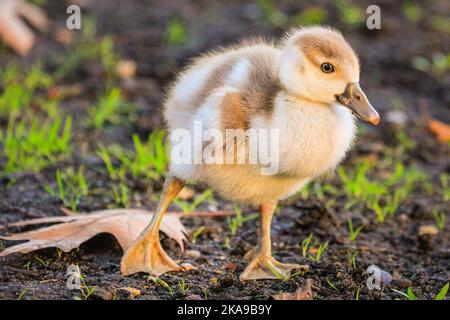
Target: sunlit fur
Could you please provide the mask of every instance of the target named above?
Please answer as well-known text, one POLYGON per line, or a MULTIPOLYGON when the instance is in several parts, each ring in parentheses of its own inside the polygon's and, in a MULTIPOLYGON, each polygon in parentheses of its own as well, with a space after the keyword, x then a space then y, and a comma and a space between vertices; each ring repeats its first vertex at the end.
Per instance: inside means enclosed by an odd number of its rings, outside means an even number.
MULTIPOLYGON (((262 176, 258 166, 240 165, 170 164, 170 171, 174 176, 189 181, 200 181, 206 183, 224 197, 232 200, 256 205, 285 198, 297 191, 308 181, 337 166, 351 146, 355 133, 354 118, 348 110, 335 102, 335 95, 343 92, 348 82, 359 82, 359 63, 356 55, 340 33, 327 28, 313 27, 302 29, 291 30, 278 46, 262 41, 255 41, 210 53, 197 59, 184 70, 169 90, 165 104, 165 116, 168 126, 169 133, 176 129, 183 128, 192 132, 194 120, 202 121, 206 129, 211 128, 225 129, 250 128, 280 129, 280 172, 272 176, 262 176), (325 74, 319 66, 324 62, 332 63, 335 68, 335 73, 325 74)), ((202 148, 201 142, 194 147, 202 148)))

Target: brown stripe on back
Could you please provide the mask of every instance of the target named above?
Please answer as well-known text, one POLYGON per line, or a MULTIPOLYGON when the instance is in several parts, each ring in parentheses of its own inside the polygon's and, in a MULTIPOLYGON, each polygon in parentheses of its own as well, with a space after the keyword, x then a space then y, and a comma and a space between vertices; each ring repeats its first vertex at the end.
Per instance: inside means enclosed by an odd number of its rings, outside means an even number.
POLYGON ((249 119, 246 110, 246 105, 244 100, 239 92, 229 92, 224 96, 223 101, 221 107, 221 112, 223 128, 224 133, 226 129, 242 129, 244 130, 248 128, 248 123, 249 119))
POLYGON ((198 92, 198 93, 192 102, 192 107, 195 109, 201 106, 205 101, 210 94, 216 89, 223 86, 235 63, 238 57, 233 56, 223 62, 214 69, 212 71, 208 78, 204 82, 203 86, 198 92))
POLYGON ((275 72, 273 64, 275 63, 274 57, 266 51, 260 52, 250 52, 241 58, 247 59, 250 63, 248 74, 242 87, 239 88, 239 92, 233 93, 229 93, 225 96, 221 107, 222 109, 223 129, 248 129, 251 118, 257 115, 262 115, 270 118, 274 104, 274 100, 277 94, 281 89, 277 74, 275 72))
POLYGON ((226 135, 227 129, 231 129, 236 130, 240 129, 244 132, 248 127, 249 120, 247 111, 246 106, 241 94, 238 92, 229 92, 224 96, 223 101, 221 107, 222 127, 222 131, 225 136, 223 148, 224 152, 227 156, 227 161, 231 161, 228 158, 228 150, 233 150, 232 153, 233 156, 232 163, 236 163, 237 158, 237 154, 239 149, 238 145, 239 141, 235 138, 231 138, 226 135))
POLYGON ((261 115, 270 117, 274 104, 274 100, 281 87, 273 65, 275 62, 274 57, 266 51, 260 52, 250 52, 242 57, 250 62, 250 65, 247 76, 242 87, 239 88, 239 92, 228 93, 224 98, 221 108, 222 112, 223 129, 241 129, 245 130, 249 128, 250 119, 257 115, 261 115))
POLYGON ((248 58, 251 64, 247 81, 242 91, 242 97, 245 102, 248 115, 262 115, 270 116, 274 106, 274 100, 276 96, 281 89, 281 85, 279 81, 278 76, 275 72, 274 68, 275 58, 267 52, 252 52, 248 58))
MULTIPOLYGON (((273 66, 276 61, 271 53, 266 51, 260 52, 248 52, 246 55, 240 56, 250 62, 250 66, 245 80, 243 86, 239 88, 239 92, 230 92, 226 94, 221 105, 222 127, 224 134, 228 128, 236 130, 241 129, 245 131, 249 128, 250 122, 253 116, 260 115, 270 117, 273 107, 274 100, 277 94, 281 89, 278 79, 273 66)), ((234 161, 233 163, 237 163, 239 146, 238 145, 239 141, 235 138, 231 140, 226 139, 224 146, 224 152, 233 149, 234 161)))

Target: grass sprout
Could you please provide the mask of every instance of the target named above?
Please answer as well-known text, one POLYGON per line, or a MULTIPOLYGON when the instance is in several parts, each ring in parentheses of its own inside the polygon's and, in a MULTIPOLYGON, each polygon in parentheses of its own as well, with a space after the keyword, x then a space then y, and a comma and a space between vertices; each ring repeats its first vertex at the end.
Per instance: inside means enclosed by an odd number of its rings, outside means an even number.
POLYGON ((305 257, 306 257, 308 252, 309 246, 313 237, 313 236, 312 232, 308 237, 303 240, 301 244, 302 250, 302 256, 305 257))
POLYGON ((328 241, 324 243, 320 244, 317 240, 318 239, 314 239, 312 232, 308 237, 303 240, 301 244, 302 250, 302 256, 307 258, 311 261, 318 263, 320 263, 323 254, 327 248, 329 243, 328 241))
POLYGON ((442 193, 443 200, 446 202, 450 200, 450 192, 449 175, 446 173, 444 173, 439 175, 439 179, 441 184, 442 189, 441 193, 442 193))
POLYGON ((3 145, 3 151, 7 161, 5 167, 6 173, 12 173, 28 171, 38 171, 46 167, 50 164, 67 157, 71 152, 71 144, 70 146, 72 121, 71 117, 67 117, 64 121, 60 116, 52 120, 46 120, 42 122, 35 118, 29 127, 24 119, 18 121, 14 118, 10 118, 4 135, 0 130, 0 141, 3 145))
POLYGON ((171 45, 177 46, 185 44, 187 40, 188 36, 187 30, 183 22, 182 21, 179 17, 176 17, 169 20, 166 30, 166 38, 167 42, 171 45))
POLYGON ((192 235, 192 243, 196 244, 196 239, 202 234, 205 229, 205 226, 202 226, 195 230, 195 231, 192 235))
POLYGON ((175 199, 174 202, 184 213, 189 213, 195 211, 198 207, 201 204, 206 201, 213 205, 215 204, 215 201, 213 195, 213 191, 210 189, 205 190, 205 191, 195 198, 193 202, 191 203, 187 201, 178 199, 175 199))
POLYGON ((337 292, 341 292, 340 291, 330 280, 326 279, 327 284, 334 290, 337 292))
POLYGON ((424 189, 430 189, 429 179, 422 171, 414 167, 406 168, 402 162, 395 163, 394 169, 387 178, 380 181, 368 178, 373 171, 373 164, 368 161, 359 161, 356 165, 354 170, 349 172, 342 167, 337 170, 346 194, 350 200, 345 204, 344 209, 348 210, 358 203, 362 203, 376 214, 378 222, 383 222, 388 215, 393 216, 397 211, 403 201, 410 195, 413 190, 419 186, 423 186, 424 189))
POLYGON ((358 254, 358 252, 357 251, 353 252, 350 250, 348 250, 347 255, 348 261, 348 265, 349 269, 356 269, 356 258, 358 254))
POLYGON ((353 223, 352 219, 348 219, 348 225, 349 235, 350 241, 355 241, 361 231, 362 230, 364 226, 363 225, 355 229, 354 230, 353 223))
POLYGON ((28 291, 28 288, 24 288, 26 289, 22 290, 16 299, 17 300, 22 300, 24 296, 25 296, 28 291))
POLYGON ((7 65, 0 73, 0 86, 3 90, 0 96, 0 118, 7 118, 11 115, 17 116, 20 112, 24 111, 28 112, 29 107, 38 95, 36 93, 37 89, 45 89, 51 86, 54 82, 51 76, 44 71, 42 63, 39 62, 34 64, 26 74, 13 63, 7 65))
POLYGON ((360 288, 358 288, 355 294, 355 300, 360 300, 360 288))
POLYGON ((449 283, 445 284, 441 289, 440 292, 436 295, 435 300, 443 300, 446 296, 449 289, 449 283))
POLYGON ((232 217, 227 217, 228 224, 230 228, 231 232, 232 235, 235 236, 237 232, 237 229, 241 227, 245 222, 250 221, 255 219, 260 215, 256 213, 252 214, 249 214, 245 216, 242 215, 242 210, 238 206, 234 206, 235 215, 232 217))
POLYGON ((85 277, 84 275, 80 275, 80 278, 81 284, 79 289, 81 293, 81 296, 75 296, 74 299, 77 300, 88 300, 89 298, 93 293, 96 289, 96 286, 89 286, 85 279, 85 277))
POLYGON ((440 212, 436 210, 433 210, 433 216, 435 220, 436 225, 440 231, 444 231, 446 222, 446 213, 444 212, 440 212))
POLYGON ((126 102, 123 98, 121 90, 118 88, 114 87, 102 96, 99 99, 98 103, 88 110, 88 125, 98 130, 103 128, 106 123, 110 124, 115 125, 119 123, 125 123, 128 121, 128 117, 124 117, 133 112, 136 108, 133 104, 126 102))
POLYGON ((411 287, 408 287, 406 292, 400 291, 395 289, 391 289, 395 292, 408 299, 409 300, 417 300, 417 298, 413 291, 411 287))
POLYGON ((190 288, 186 283, 185 279, 183 277, 178 283, 178 287, 179 289, 182 294, 186 294, 189 290, 190 288))
POLYGON ((146 279, 153 281, 154 283, 163 287, 168 291, 171 296, 175 295, 174 294, 174 290, 168 283, 161 279, 153 276, 148 276, 148 278, 146 279))
POLYGON ((88 195, 89 190, 84 173, 84 167, 80 166, 76 172, 72 167, 71 167, 62 172, 58 169, 56 172, 56 176, 57 190, 53 189, 50 185, 46 187, 46 191, 50 194, 59 198, 63 202, 64 206, 71 208, 71 210, 75 211, 79 203, 82 198, 88 195))

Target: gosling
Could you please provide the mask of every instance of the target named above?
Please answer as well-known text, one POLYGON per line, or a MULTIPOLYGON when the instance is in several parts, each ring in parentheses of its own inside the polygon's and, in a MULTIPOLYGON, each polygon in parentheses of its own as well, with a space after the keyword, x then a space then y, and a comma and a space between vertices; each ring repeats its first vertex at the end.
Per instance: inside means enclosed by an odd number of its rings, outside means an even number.
POLYGON ((159 227, 163 216, 170 204, 187 182, 204 182, 226 199, 260 207, 260 238, 256 247, 243 257, 251 261, 240 276, 240 280, 263 279, 272 279, 287 275, 294 269, 307 270, 307 265, 281 263, 274 259, 271 252, 270 226, 277 202, 299 191, 305 184, 337 166, 351 147, 356 133, 355 118, 378 125, 380 118, 359 85, 360 73, 359 59, 339 31, 323 27, 309 27, 289 31, 279 45, 256 40, 211 52, 196 59, 181 73, 169 90, 164 105, 164 113, 171 139, 171 158, 169 172, 164 185, 160 200, 152 220, 140 236, 125 253, 121 262, 121 272, 125 275, 142 272, 157 276, 169 271, 184 270, 168 256, 161 246, 159 239, 159 227), (181 132, 193 134, 198 123, 203 127, 203 132, 212 129, 224 133, 230 129, 244 133, 245 138, 238 141, 234 138, 214 139, 208 147, 203 141, 194 141, 184 162, 174 156, 176 135, 181 132), (257 151, 257 146, 249 144, 250 133, 261 129, 278 132, 276 146, 278 161, 275 172, 263 172, 268 165, 259 160, 250 164, 251 153, 257 151), (192 156, 206 151, 212 145, 216 150, 234 151, 231 156, 235 159, 242 155, 241 162, 215 161, 195 161, 192 156))

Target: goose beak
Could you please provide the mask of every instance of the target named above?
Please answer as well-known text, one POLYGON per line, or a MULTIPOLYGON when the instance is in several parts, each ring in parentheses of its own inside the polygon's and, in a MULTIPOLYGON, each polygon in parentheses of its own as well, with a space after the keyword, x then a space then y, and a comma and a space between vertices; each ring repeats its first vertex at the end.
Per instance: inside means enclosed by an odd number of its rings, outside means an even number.
POLYGON ((336 96, 337 100, 346 107, 350 109, 359 119, 369 122, 375 125, 378 125, 380 121, 380 117, 378 113, 370 103, 367 98, 365 94, 360 87, 359 83, 356 82, 352 83, 348 83, 345 89, 344 93, 336 96))

